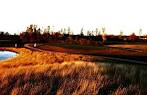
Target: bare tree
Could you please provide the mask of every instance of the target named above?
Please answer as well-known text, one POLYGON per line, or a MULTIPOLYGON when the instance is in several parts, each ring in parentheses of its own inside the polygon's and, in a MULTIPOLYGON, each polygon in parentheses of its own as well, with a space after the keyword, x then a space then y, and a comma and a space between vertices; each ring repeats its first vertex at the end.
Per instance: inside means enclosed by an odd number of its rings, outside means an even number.
POLYGON ((96 28, 95 33, 96 31, 96 36, 98 36, 98 28, 96 28))
POLYGON ((121 29, 120 32, 119 38, 122 39, 123 35, 123 31, 121 29))
POLYGON ((69 26, 67 30, 69 35, 71 34, 71 30, 69 26))
POLYGON ((81 30, 80 35, 83 36, 84 36, 83 30, 85 29, 81 28, 81 30))
POLYGON ((139 29, 139 38, 141 38, 142 33, 142 29, 139 29))
POLYGON ((107 40, 105 31, 106 31, 105 27, 103 27, 102 30, 102 35, 103 45, 106 41, 107 40))
POLYGON ((51 27, 49 26, 48 25, 47 32, 50 33, 50 31, 51 27))

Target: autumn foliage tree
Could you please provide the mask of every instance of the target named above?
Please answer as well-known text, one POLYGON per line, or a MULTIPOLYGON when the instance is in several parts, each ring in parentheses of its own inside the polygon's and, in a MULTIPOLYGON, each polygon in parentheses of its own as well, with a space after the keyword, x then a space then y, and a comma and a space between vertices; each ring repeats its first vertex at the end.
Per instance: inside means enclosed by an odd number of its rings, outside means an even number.
POLYGON ((31 42, 39 42, 43 39, 41 39, 40 27, 38 30, 36 25, 29 25, 31 26, 27 27, 26 31, 21 33, 20 34, 20 40, 21 38, 22 42, 26 43, 29 42, 33 43, 31 42))
POLYGON ((128 38, 129 41, 136 41, 138 38, 135 33, 132 33, 128 38))
POLYGON ((46 32, 45 31, 42 35, 42 38, 43 42, 47 42, 48 41, 50 37, 50 33, 46 32))
POLYGON ((24 32, 20 33, 20 39, 21 39, 23 43, 29 42, 29 33, 27 32, 24 32))

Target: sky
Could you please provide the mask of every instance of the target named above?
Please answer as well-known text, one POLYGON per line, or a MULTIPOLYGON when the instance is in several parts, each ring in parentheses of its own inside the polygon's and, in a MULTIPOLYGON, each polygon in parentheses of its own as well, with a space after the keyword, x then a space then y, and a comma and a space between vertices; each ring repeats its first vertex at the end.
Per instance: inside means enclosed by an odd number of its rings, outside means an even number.
POLYGON ((0 31, 5 31, 10 33, 11 34, 15 33, 19 33, 25 30, 28 25, 32 24, 36 24, 40 27, 45 27, 49 25, 53 27, 55 31, 62 27, 66 27, 70 26, 72 31, 76 34, 80 33, 80 29, 83 27, 84 28, 84 32, 86 32, 86 30, 95 30, 97 27, 100 31, 102 27, 106 27, 106 34, 113 34, 115 35, 120 34, 120 30, 121 32, 122 30, 125 35, 129 35, 133 33, 134 31, 137 35, 139 32, 140 27, 142 30, 142 35, 147 33, 147 14, 146 10, 147 8, 146 4, 147 0, 0 0, 0 31))

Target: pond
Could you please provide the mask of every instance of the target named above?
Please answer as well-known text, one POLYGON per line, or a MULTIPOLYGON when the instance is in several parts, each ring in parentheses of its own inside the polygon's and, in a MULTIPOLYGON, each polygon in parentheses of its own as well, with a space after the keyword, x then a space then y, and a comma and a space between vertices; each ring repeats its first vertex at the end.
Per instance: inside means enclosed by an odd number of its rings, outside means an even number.
POLYGON ((15 52, 5 51, 0 51, 0 60, 2 60, 6 59, 11 58, 17 55, 15 52))

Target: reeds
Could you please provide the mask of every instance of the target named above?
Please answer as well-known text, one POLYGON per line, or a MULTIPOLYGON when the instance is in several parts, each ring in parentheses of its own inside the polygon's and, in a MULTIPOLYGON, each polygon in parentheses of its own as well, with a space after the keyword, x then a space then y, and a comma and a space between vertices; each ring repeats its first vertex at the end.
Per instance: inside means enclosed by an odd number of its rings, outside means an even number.
MULTIPOLYGON (((110 94, 115 95, 127 95, 125 94, 132 95, 141 95, 145 91, 140 87, 142 86, 140 81, 133 79, 136 78, 138 73, 137 72, 138 68, 130 65, 125 67, 122 67, 118 65, 114 65, 108 64, 108 65, 97 62, 90 62, 91 59, 93 61, 97 59, 94 57, 79 55, 66 54, 62 53, 46 52, 40 52, 32 51, 25 49, 12 49, 10 50, 16 51, 20 53, 20 55, 13 59, 0 62, 0 95, 55 95, 106 95, 110 94)), ((144 74, 147 74, 147 72, 144 72, 144 74)), ((139 74, 140 78, 141 76, 139 72, 139 74)))

